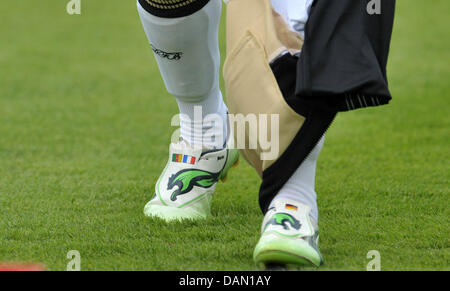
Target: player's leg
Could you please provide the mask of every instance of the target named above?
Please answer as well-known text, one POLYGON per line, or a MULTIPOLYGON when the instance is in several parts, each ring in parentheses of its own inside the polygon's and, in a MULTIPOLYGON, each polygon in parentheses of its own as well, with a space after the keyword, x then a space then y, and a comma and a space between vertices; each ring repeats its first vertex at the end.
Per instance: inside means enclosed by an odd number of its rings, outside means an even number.
POLYGON ((265 215, 262 230, 262 236, 254 252, 255 261, 262 264, 305 265, 319 266, 322 260, 317 245, 318 237, 316 195, 314 191, 315 164, 323 136, 339 112, 387 104, 391 98, 386 80, 386 66, 396 1, 386 0, 385 14, 374 16, 366 13, 366 1, 355 3, 350 0, 335 1, 331 0, 271 0, 252 0, 233 0, 228 3, 227 22, 228 55, 224 71, 225 85, 227 89, 230 112, 234 114, 276 114, 279 118, 280 129, 276 134, 280 151, 276 157, 266 160, 259 154, 265 150, 258 146, 254 149, 243 149, 242 153, 262 178, 259 203, 265 215), (274 5, 285 17, 293 10, 310 16, 295 18, 296 30, 300 30, 308 19, 305 28, 305 40, 303 44, 298 34, 293 33, 277 13, 272 12, 274 5), (352 74, 338 74, 342 66, 353 66, 352 74), (363 53, 353 51, 361 42, 365 44, 363 53), (364 79, 358 78, 361 73, 370 77, 364 79), (308 6, 314 1, 310 14, 308 6), (290 8, 295 3, 302 6, 290 8), (356 29, 358 34, 348 32, 356 29), (366 62, 361 66, 361 58, 366 62), (289 2, 288 10, 284 5, 289 2))
MULTIPOLYGON (((255 249, 254 256, 256 264, 267 266, 274 265, 318 266, 323 262, 318 246, 318 215, 317 196, 315 190, 315 180, 317 159, 323 146, 324 138, 322 139, 281 189, 272 201, 263 221, 261 238, 255 249)), ((271 0, 273 8, 281 15, 292 30, 304 35, 304 24, 307 19, 310 5, 312 1, 302 0, 271 0)))
POLYGON ((317 159, 323 146, 324 138, 323 138, 301 165, 284 185, 272 201, 263 221, 262 228, 262 236, 255 249, 254 257, 257 264, 266 266, 266 267, 282 265, 307 266, 319 267, 323 260, 318 245, 319 236, 318 217, 317 195, 315 189, 315 180, 317 159))
POLYGON ((147 0, 138 0, 138 9, 141 20, 153 51, 168 92, 176 98, 180 112, 180 121, 181 143, 171 144, 168 164, 157 182, 155 197, 146 205, 145 212, 146 216, 155 216, 168 220, 188 218, 188 219, 203 218, 209 214, 210 201, 218 180, 224 177, 229 168, 237 159, 237 153, 224 148, 227 134, 227 108, 223 101, 219 86, 220 53, 218 43, 218 33, 221 10, 221 1, 212 0, 180 1, 175 5, 166 2, 147 0))
POLYGON ((227 108, 223 101, 219 86, 220 55, 218 43, 218 33, 221 10, 221 1, 207 1, 203 0, 189 1, 177 1, 180 8, 171 8, 172 4, 160 4, 162 1, 139 0, 138 9, 144 29, 155 55, 156 60, 168 92, 176 98, 181 114, 181 137, 191 145, 221 148, 223 144, 226 128, 213 133, 218 141, 215 143, 208 139, 203 139, 205 132, 212 130, 201 122, 204 117, 210 114, 216 114, 226 121, 227 108), (202 115, 195 116, 195 108, 202 111, 202 115), (161 6, 165 9, 157 8, 161 6))

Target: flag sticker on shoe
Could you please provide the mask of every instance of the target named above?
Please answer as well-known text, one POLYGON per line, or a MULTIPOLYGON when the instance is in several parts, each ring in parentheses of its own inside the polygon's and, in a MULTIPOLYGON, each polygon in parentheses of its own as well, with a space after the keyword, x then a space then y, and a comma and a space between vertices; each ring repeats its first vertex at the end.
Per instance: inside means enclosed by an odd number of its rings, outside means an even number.
POLYGON ((192 156, 179 154, 173 154, 172 158, 172 162, 183 163, 194 165, 196 161, 196 158, 192 156))
POLYGON ((286 209, 296 211, 298 210, 298 207, 290 204, 286 204, 285 207, 286 209))

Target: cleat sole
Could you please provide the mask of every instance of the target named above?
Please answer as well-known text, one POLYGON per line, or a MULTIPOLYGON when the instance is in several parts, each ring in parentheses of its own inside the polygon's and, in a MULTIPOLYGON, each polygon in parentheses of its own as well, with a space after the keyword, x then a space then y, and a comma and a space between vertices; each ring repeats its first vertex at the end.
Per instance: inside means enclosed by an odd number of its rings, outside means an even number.
POLYGON ((167 222, 173 222, 187 220, 203 220, 207 218, 210 214, 206 215, 201 214, 191 209, 187 208, 183 209, 181 208, 177 208, 168 206, 156 205, 148 203, 145 208, 144 211, 145 216, 152 218, 158 218, 167 222))

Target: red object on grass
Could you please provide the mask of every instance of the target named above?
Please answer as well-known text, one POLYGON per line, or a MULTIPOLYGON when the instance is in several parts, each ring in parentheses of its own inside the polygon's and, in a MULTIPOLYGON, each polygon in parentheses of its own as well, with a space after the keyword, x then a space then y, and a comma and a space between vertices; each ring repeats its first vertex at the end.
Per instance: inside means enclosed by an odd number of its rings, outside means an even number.
POLYGON ((45 269, 42 265, 34 263, 0 263, 0 271, 45 271, 45 269))

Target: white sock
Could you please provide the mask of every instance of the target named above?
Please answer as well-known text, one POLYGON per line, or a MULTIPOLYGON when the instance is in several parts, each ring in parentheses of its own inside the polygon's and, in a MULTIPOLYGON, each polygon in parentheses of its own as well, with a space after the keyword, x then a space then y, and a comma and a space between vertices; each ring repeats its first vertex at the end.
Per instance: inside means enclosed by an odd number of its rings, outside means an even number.
POLYGON ((317 223, 319 218, 317 202, 317 195, 315 191, 315 185, 316 165, 318 157, 324 143, 324 139, 323 137, 310 154, 282 188, 273 200, 270 207, 274 206, 276 201, 280 199, 287 199, 296 201, 307 205, 311 208, 310 217, 317 223))
POLYGON ((291 29, 300 33, 304 38, 304 31, 307 20, 308 20, 311 7, 314 0, 271 0, 272 5, 277 12, 282 15, 286 22, 290 25, 291 29))
POLYGON ((177 18, 163 18, 152 15, 146 11, 138 4, 138 11, 147 36, 154 52, 160 71, 168 92, 176 98, 181 115, 180 129, 181 138, 193 146, 201 146, 205 148, 222 148, 227 137, 227 108, 224 102, 219 88, 220 54, 218 40, 218 34, 221 11, 221 1, 211 1, 200 10, 189 16, 177 18), (196 116, 197 108, 201 108, 201 116, 196 116), (206 122, 201 121, 206 117, 206 122), (215 121, 213 126, 210 121, 215 121))

